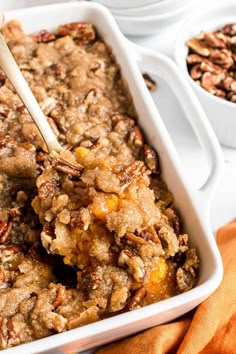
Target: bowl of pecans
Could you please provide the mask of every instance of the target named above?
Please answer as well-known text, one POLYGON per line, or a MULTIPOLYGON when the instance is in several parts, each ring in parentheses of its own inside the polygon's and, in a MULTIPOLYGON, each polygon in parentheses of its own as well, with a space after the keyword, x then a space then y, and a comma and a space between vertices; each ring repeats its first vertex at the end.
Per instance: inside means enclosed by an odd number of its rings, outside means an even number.
POLYGON ((236 9, 235 3, 227 6, 216 7, 189 19, 182 27, 177 37, 175 47, 175 59, 177 63, 186 74, 206 113, 220 143, 223 145, 236 148, 236 137, 235 133, 236 123, 236 15, 235 17, 236 9))

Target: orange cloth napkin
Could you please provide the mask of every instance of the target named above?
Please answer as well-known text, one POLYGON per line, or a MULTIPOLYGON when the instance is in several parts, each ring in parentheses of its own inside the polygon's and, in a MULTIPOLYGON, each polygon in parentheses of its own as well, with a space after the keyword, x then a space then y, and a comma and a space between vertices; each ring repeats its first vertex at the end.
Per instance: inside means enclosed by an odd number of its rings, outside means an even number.
POLYGON ((196 311, 193 311, 180 319, 174 322, 158 326, 137 335, 105 347, 97 352, 97 354, 190 354, 236 354, 236 220, 219 229, 216 238, 218 246, 220 250, 224 265, 224 275, 222 283, 219 287, 210 297, 197 307, 196 311))

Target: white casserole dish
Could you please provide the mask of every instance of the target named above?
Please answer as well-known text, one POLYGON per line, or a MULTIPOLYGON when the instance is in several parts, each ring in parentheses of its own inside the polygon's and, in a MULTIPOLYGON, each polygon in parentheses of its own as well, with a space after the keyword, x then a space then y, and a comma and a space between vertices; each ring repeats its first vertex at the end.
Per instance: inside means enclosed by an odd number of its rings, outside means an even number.
POLYGON ((196 83, 190 76, 188 72, 186 61, 188 50, 186 43, 187 40, 197 35, 202 31, 214 31, 223 27, 225 24, 236 23, 236 6, 234 2, 230 4, 226 5, 219 4, 215 7, 207 10, 191 17, 182 25, 177 37, 175 45, 175 60, 178 65, 183 71, 186 76, 189 80, 201 103, 220 143, 223 145, 236 148, 236 136, 235 132, 236 126, 236 104, 219 98, 208 92, 196 83))
POLYGON ((16 353, 18 354, 55 353, 81 351, 107 343, 139 331, 171 320, 185 313, 195 307, 213 292, 218 286, 222 278, 222 262, 209 223, 209 203, 222 171, 223 160, 219 144, 200 105, 187 82, 176 65, 169 59, 162 55, 142 49, 128 42, 119 30, 113 18, 107 9, 98 4, 85 2, 68 3, 17 10, 6 13, 6 20, 17 19, 22 23, 25 31, 29 33, 45 28, 52 29, 61 24, 73 21, 89 21, 93 23, 102 37, 111 47, 122 69, 123 77, 127 80, 139 117, 139 123, 143 128, 150 143, 158 151, 162 168, 162 175, 175 197, 177 206, 182 216, 186 230, 190 234, 191 244, 198 248, 201 262, 199 283, 195 288, 185 293, 149 306, 91 324, 27 344, 4 350, 4 354, 16 353), (168 82, 177 96, 204 149, 211 166, 210 173, 204 185, 198 190, 192 189, 184 175, 177 154, 153 101, 145 85, 137 63, 142 66, 143 70, 157 73, 168 82))

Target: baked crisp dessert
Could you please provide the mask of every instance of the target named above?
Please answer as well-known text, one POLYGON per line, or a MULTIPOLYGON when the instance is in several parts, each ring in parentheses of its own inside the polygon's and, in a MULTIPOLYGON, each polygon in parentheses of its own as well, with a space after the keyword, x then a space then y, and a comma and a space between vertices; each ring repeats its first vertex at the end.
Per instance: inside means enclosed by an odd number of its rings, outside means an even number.
POLYGON ((11 21, 2 28, 2 32, 15 58, 64 150, 60 154, 54 153, 48 155, 43 140, 27 111, 2 71, 0 75, 0 274, 0 345, 2 349, 71 329, 126 311, 135 309, 189 290, 197 283, 199 260, 195 248, 190 248, 179 217, 173 205, 173 198, 161 178, 160 167, 157 154, 147 143, 139 127, 133 102, 115 59, 107 45, 102 41, 91 24, 78 22, 61 25, 53 32, 43 31, 33 35, 26 35, 17 21, 11 21))

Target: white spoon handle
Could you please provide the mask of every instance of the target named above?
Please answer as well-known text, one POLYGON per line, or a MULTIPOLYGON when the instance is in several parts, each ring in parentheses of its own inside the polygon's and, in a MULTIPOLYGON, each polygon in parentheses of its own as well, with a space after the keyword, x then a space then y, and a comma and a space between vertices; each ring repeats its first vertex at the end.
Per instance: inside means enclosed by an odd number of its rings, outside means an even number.
POLYGON ((53 150, 58 152, 62 150, 62 148, 56 138, 56 137, 51 128, 32 92, 23 76, 10 51, 1 33, 0 34, 0 65, 22 100, 38 128, 46 144, 49 152, 53 151, 53 150))

